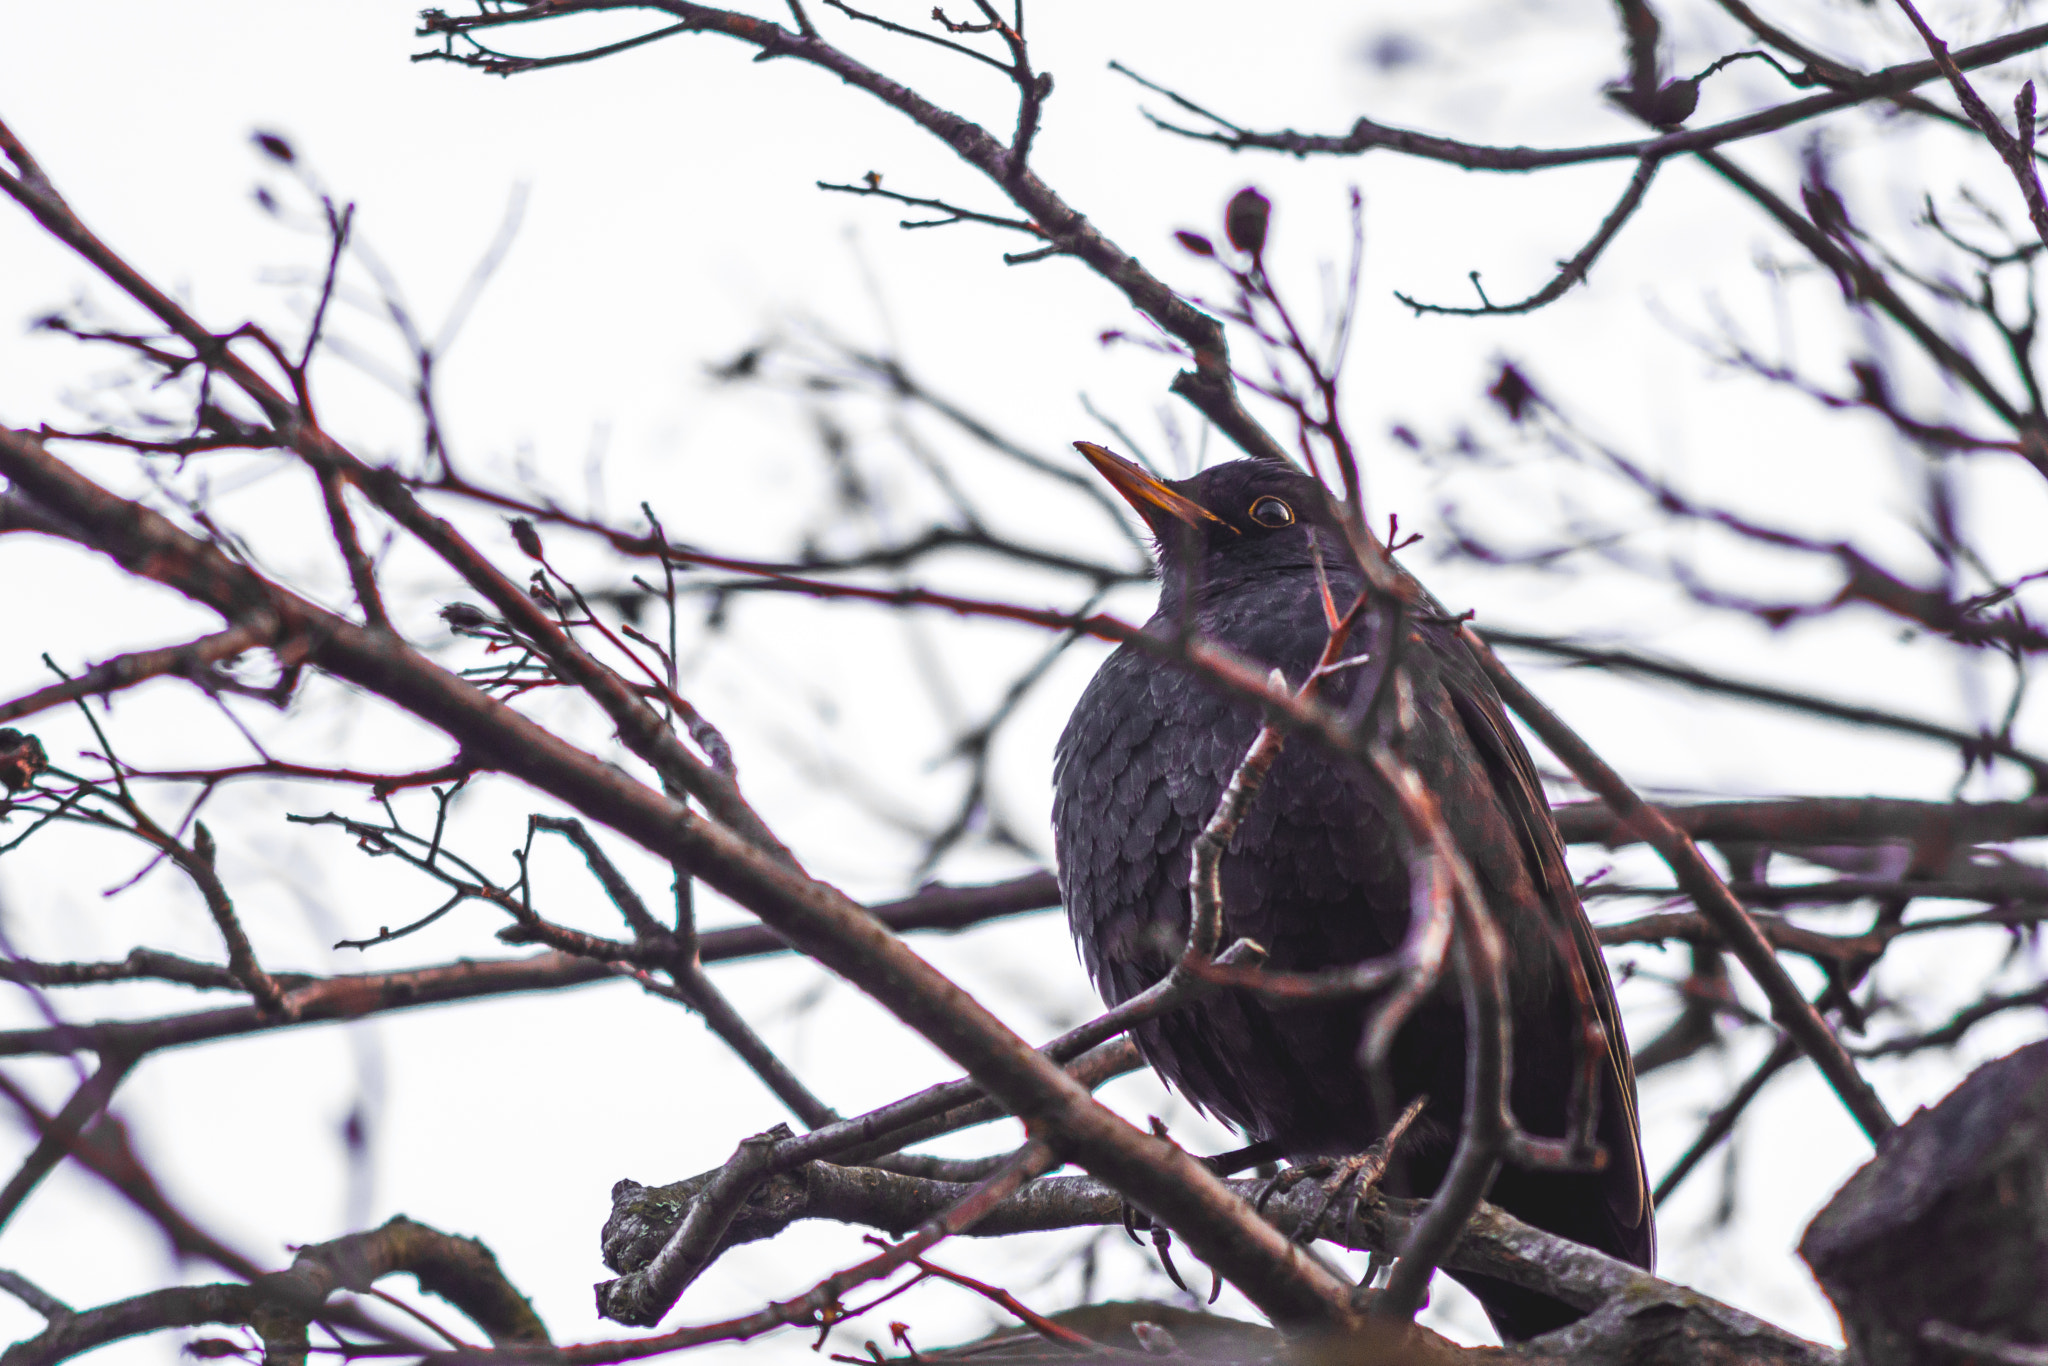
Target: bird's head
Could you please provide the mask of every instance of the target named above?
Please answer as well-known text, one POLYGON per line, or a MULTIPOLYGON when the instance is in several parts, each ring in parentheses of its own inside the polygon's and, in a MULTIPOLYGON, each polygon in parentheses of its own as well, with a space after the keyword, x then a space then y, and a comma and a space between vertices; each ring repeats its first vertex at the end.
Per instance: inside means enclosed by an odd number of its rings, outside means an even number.
POLYGON ((1092 442, 1075 442, 1076 447, 1144 520, 1155 537, 1162 583, 1170 595, 1189 582, 1215 587, 1253 577, 1293 571, 1314 572, 1313 537, 1330 572, 1340 575, 1351 560, 1327 496, 1315 478, 1274 461, 1246 458, 1216 465, 1187 480, 1161 480, 1134 463, 1092 442))

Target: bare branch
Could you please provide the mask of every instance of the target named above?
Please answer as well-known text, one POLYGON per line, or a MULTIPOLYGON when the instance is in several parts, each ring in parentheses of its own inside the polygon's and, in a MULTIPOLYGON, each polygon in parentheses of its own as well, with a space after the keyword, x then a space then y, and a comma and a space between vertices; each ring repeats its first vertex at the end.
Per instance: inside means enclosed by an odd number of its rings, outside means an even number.
MULTIPOLYGON (((177 1257, 207 1261, 229 1274, 248 1281, 262 1273, 258 1263, 197 1224, 167 1196, 134 1149, 118 1116, 105 1113, 68 1147, 68 1156, 107 1184, 160 1231, 177 1257)), ((40 1138, 50 1135, 59 1120, 46 1113, 5 1074, 0 1072, 0 1094, 4 1094, 30 1130, 40 1138)))
MULTIPOLYGON (((1239 149, 1257 148, 1301 155, 1356 155, 1379 148, 1481 171, 1517 172, 1603 160, 1637 160, 1698 152, 1782 129, 1859 104, 1909 91, 1945 74, 1932 60, 1903 64, 1874 72, 1850 87, 1819 94, 1703 128, 1673 132, 1649 139, 1557 149, 1485 146, 1383 125, 1362 116, 1346 135, 1251 132, 1197 109, 1227 130, 1221 133, 1192 130, 1152 119, 1157 126, 1186 137, 1239 149)), ((2048 25, 2037 25, 1955 52, 1955 64, 1964 71, 1992 65, 2048 45, 2048 25)), ((1147 87, 1169 93, 1147 81, 1147 87)))
MULTIPOLYGON (((1802 844, 1873 843, 1910 839, 1971 843, 2000 843, 2048 835, 2048 800, 1974 803, 1944 803, 1882 798, 1824 798, 1660 804, 1657 808, 1667 821, 1696 841, 1749 840, 1789 847, 1802 844)), ((1643 841, 1644 834, 1600 801, 1563 804, 1553 812, 1563 839, 1572 844, 1599 844, 1612 848, 1643 841)))
POLYGON ((2035 89, 2031 80, 2024 85, 2016 110, 2020 125, 2019 139, 2006 129, 1965 77, 1955 57, 1925 21, 1911 0, 1896 1, 1923 39, 1940 70, 1954 90, 1963 109, 2008 166, 2021 191, 2037 235, 2048 245, 2048 205, 2033 158, 2035 89))
POLYGON ((2009 759, 2032 775, 2037 785, 2048 782, 2048 760, 2021 750, 2008 739, 1993 734, 1975 734, 1877 708, 1859 706, 1729 677, 1688 666, 1664 662, 1632 651, 1584 646, 1575 642, 1488 627, 1476 627, 1477 634, 1491 645, 1523 649, 1604 669, 1665 679, 1704 691, 1743 698, 1791 710, 1942 741, 1955 746, 1969 761, 1985 754, 2009 759))
POLYGON ((954 205, 942 200, 911 196, 880 188, 878 175, 873 183, 858 185, 819 181, 815 183, 820 190, 866 197, 880 197, 888 200, 945 214, 944 219, 900 222, 899 226, 906 229, 945 226, 961 222, 971 222, 1023 232, 1037 238, 1045 235, 1030 221, 992 215, 954 205))
POLYGON ((277 623, 250 624, 239 623, 226 630, 182 645, 123 654, 87 669, 78 676, 0 705, 0 721, 11 721, 87 697, 110 695, 154 678, 169 675, 184 676, 207 688, 212 668, 262 646, 284 647, 277 634, 277 623))
POLYGON ((215 868, 215 852, 212 838, 205 824, 196 825, 194 842, 189 849, 167 838, 158 846, 197 886, 226 944, 228 971, 245 987, 263 1010, 273 1014, 287 1014, 290 1008, 285 991, 257 962, 250 941, 241 926, 228 893, 215 868))
POLYGON ((1516 303, 1496 305, 1486 299, 1475 270, 1471 276, 1475 288, 1480 291, 1481 305, 1475 308, 1424 303, 1397 291, 1395 297, 1418 314, 1441 314, 1467 316, 1498 314, 1507 315, 1529 313, 1555 301, 1585 279, 1593 264, 1640 205, 1662 160, 1648 155, 1641 160, 1623 192, 1591 238, 1569 261, 1562 263, 1550 282, 1533 294, 1516 303))
POLYGON ((390 630, 390 622, 375 575, 374 565, 362 548, 352 512, 346 504, 344 479, 336 469, 319 470, 318 475, 333 537, 342 554, 366 623, 373 628, 390 630))
POLYGON ((743 1140, 732 1157, 690 1202, 687 1214, 657 1255, 642 1268, 597 1288, 600 1313, 622 1323, 644 1326, 656 1324, 714 1257, 724 1239, 725 1230, 762 1178, 770 1174, 775 1143, 790 1136, 786 1125, 743 1140))
POLYGON ((1765 939, 1690 838, 1641 800, 1569 727, 1522 686, 1468 627, 1464 633, 1504 701, 1587 786, 1598 793, 1624 823, 1634 826, 1671 866, 1681 885, 1707 915, 1771 1001, 1773 1016, 1817 1065, 1873 1143, 1895 1124, 1834 1034, 1785 973, 1765 939))
MULTIPOLYGON (((1374 1310, 1410 1320, 1426 1301, 1430 1280, 1483 1200, 1507 1154, 1514 1127, 1508 1100, 1511 1048, 1504 942, 1469 866, 1453 840, 1433 796, 1413 770, 1382 749, 1375 765, 1400 803, 1413 848, 1411 882, 1445 900, 1455 929, 1449 950, 1457 966, 1466 1037, 1465 1094, 1456 1149, 1432 1200, 1400 1246, 1399 1260, 1374 1310)), ((1393 1030, 1376 1019, 1367 1036, 1391 1037, 1393 1030)))
MULTIPOLYGON (((549 1343, 548 1333, 523 1296, 506 1280, 489 1250, 475 1240, 450 1236, 400 1216, 374 1230, 300 1248, 290 1269, 261 1276, 248 1285, 189 1286, 157 1291, 56 1319, 42 1334, 11 1346, 0 1360, 11 1366, 48 1366, 107 1343, 146 1332, 211 1323, 247 1324, 258 1329, 266 1344, 266 1358, 304 1360, 307 1328, 330 1296, 341 1290, 364 1288, 384 1276, 400 1272, 415 1274, 423 1289, 452 1303, 502 1347, 549 1343)), ((390 1349, 418 1353, 426 1346, 386 1332, 390 1349)))
MULTIPOLYGON (((1482 1204, 1449 1251, 1445 1265, 1506 1280, 1586 1309, 1625 1304, 1642 1313, 1660 1304, 1754 1334, 1749 1349, 1767 1359, 1831 1366, 1838 1354, 1782 1333, 1747 1315, 1616 1260, 1521 1223, 1493 1206, 1482 1204)), ((966 1185, 815 1162, 770 1180, 727 1232, 732 1245, 770 1238, 800 1219, 827 1219, 901 1233, 946 1210, 970 1190, 966 1185)), ((1370 1192, 1344 1221, 1326 1221, 1325 1213, 1349 1175, 1341 1172, 1324 1179, 1301 1181, 1276 1194, 1263 1179, 1228 1183, 1247 1202, 1265 1195, 1264 1215, 1292 1237, 1312 1229, 1341 1246, 1390 1254, 1408 1242, 1428 1205, 1370 1192)), ((968 1233, 986 1238, 1077 1227, 1114 1226, 1124 1218, 1124 1205, 1115 1190, 1088 1176, 1033 1180, 988 1210, 968 1233)), ((629 1206, 657 1218, 657 1191, 634 1187, 621 1192, 614 1217, 629 1206)), ((608 1258, 617 1270, 641 1264, 633 1250, 608 1240, 608 1258)), ((669 1227, 678 1220, 676 1201, 663 1197, 669 1227)), ((685 1345, 680 1334, 662 1340, 665 1346, 685 1345)), ((1563 1360, 1531 1352, 1529 1360, 1563 1360)))
POLYGON ((114 1092, 132 1068, 137 1058, 112 1052, 102 1054, 97 1070, 79 1085, 66 1105, 41 1130, 37 1142, 0 1194, 0 1228, 8 1222, 41 1180, 77 1147, 86 1128, 106 1109, 114 1092))
MULTIPOLYGON (((1242 406, 1230 368, 1227 341, 1222 325, 1188 303, 1103 234, 1024 165, 1019 147, 1006 147, 983 127, 946 110, 812 34, 793 32, 759 18, 680 0, 666 0, 662 7, 691 31, 721 34, 759 49, 762 57, 793 58, 820 67, 910 118, 1002 189, 1061 253, 1076 257, 1122 293, 1131 305, 1184 345, 1195 364, 1172 387, 1250 455, 1290 462, 1290 455, 1242 406)), ((429 10, 422 18, 421 36, 456 38, 493 28, 575 14, 637 7, 622 0, 543 0, 516 10, 457 16, 429 10)), ((835 4, 850 15, 923 40, 954 48, 1011 76, 1011 68, 944 38, 903 28, 835 4)), ((519 68, 499 66, 504 75, 519 68)), ((1020 125, 1020 142, 1029 128, 1020 125)))
POLYGON ((20 1274, 10 1270, 0 1269, 0 1289, 12 1295, 49 1321, 54 1322, 76 1312, 68 1305, 49 1294, 20 1274))
POLYGON ((2009 1010, 2048 1004, 2048 984, 2009 993, 1990 995, 1961 1009, 1949 1020, 1935 1029, 1887 1040, 1856 1050, 1859 1056, 1870 1058, 1901 1055, 1932 1048, 1948 1047, 1960 1042, 1966 1033, 1978 1023, 2009 1010))
POLYGON ((1800 1050, 1789 1034, 1782 1034, 1766 1055, 1723 1104, 1710 1115, 1693 1142, 1659 1181, 1653 1193, 1653 1200, 1659 1207, 1698 1165, 1732 1130, 1740 1116, 1761 1092, 1767 1082, 1797 1058, 1800 1050))

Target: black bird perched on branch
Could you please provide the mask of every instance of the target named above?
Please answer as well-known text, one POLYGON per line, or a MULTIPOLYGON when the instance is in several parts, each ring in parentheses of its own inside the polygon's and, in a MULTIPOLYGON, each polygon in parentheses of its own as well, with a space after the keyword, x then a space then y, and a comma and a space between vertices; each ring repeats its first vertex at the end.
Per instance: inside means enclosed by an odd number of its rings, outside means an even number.
MULTIPOLYGON (((1509 1105, 1524 1133, 1563 1137, 1590 1004, 1606 1034, 1605 1056, 1597 1059, 1598 1140, 1609 1160, 1600 1172, 1502 1168, 1488 1197, 1527 1222, 1647 1268, 1654 1240, 1636 1122, 1634 1079, 1605 962, 1578 900, 1534 767, 1457 625, 1431 606, 1409 614, 1397 659, 1405 688, 1380 691, 1371 716, 1401 711, 1400 752, 1430 790, 1504 937, 1512 1042, 1509 1105)), ((1259 711, 1172 663, 1126 644, 1104 664, 1084 693, 1057 747, 1054 821, 1062 895, 1083 959, 1105 999, 1117 1004, 1156 982, 1175 963, 1189 934, 1191 850, 1261 726, 1259 711)), ((1430 1100, 1403 1147, 1411 1191, 1429 1195, 1445 1175, 1465 1105, 1466 1024, 1448 965, 1444 982, 1416 1007, 1391 1044, 1380 1102, 1359 1056, 1372 1001, 1358 998, 1288 1007, 1233 990, 1137 1029, 1146 1059, 1191 1101, 1248 1135, 1294 1157, 1358 1153, 1382 1135, 1402 1105, 1425 1093, 1430 1100)), ((1158 540, 1162 593, 1150 630, 1165 637, 1188 628, 1301 686, 1331 638, 1323 582, 1340 612, 1358 599, 1365 581, 1319 485, 1278 462, 1238 460, 1173 483, 1085 443, 1088 458, 1144 518, 1158 540)), ((1271 969, 1344 967, 1397 951, 1410 925, 1411 875, 1395 797, 1364 765, 1299 736, 1286 742, 1221 861, 1224 944, 1243 936, 1265 947, 1271 969)), ((1506 1340, 1528 1338, 1579 1317, 1568 1305, 1495 1280, 1462 1275, 1506 1340)), ((1372 658, 1324 677, 1319 697, 1334 708, 1359 710, 1381 688, 1382 663, 1372 658)), ((1373 605, 1350 635, 1347 656, 1364 652, 1386 607, 1373 605)))

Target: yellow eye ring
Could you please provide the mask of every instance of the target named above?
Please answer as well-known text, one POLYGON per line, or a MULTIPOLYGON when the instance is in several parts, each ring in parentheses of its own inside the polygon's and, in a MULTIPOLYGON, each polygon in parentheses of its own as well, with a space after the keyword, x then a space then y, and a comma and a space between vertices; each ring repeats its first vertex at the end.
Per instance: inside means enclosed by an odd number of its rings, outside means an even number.
POLYGON ((1259 498, 1249 507, 1249 517, 1259 525, 1271 528, 1282 528, 1293 524, 1296 519, 1293 511, 1287 503, 1276 497, 1268 495, 1259 498))

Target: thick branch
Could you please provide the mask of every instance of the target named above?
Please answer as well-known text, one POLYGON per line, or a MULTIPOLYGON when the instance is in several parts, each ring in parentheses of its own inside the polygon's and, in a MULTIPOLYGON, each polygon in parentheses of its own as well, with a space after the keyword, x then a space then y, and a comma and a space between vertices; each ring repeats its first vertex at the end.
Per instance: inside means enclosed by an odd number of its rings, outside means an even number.
POLYGON ((309 662, 386 699, 451 736, 478 763, 511 774, 617 831, 751 910, 798 948, 846 977, 947 1053, 1013 1113, 1036 1125, 1064 1154, 1121 1187, 1280 1321, 1348 1322, 1348 1288, 1251 1215, 1205 1169, 1173 1145, 1140 1133, 1102 1107, 1081 1087, 842 893, 805 876, 768 850, 569 745, 536 723, 420 656, 388 633, 364 630, 262 580, 143 506, 112 496, 53 459, 29 436, 0 430, 0 468, 30 495, 86 529, 98 547, 131 571, 165 583, 228 615, 255 603, 306 625, 316 644, 309 662))
MULTIPOLYGON (((49 1366, 98 1346, 146 1332, 211 1323, 239 1323, 257 1327, 267 1343, 266 1360, 304 1360, 306 1326, 335 1292, 368 1289, 378 1278, 395 1273, 414 1273, 422 1290, 448 1301, 486 1332, 494 1346, 548 1344, 548 1333, 523 1296, 505 1279, 490 1251, 477 1241, 450 1236, 400 1216, 377 1229, 302 1248, 290 1269, 261 1276, 250 1284, 183 1287, 156 1291, 54 1320, 42 1334, 13 1345, 0 1358, 0 1366, 49 1366)), ((392 1346, 420 1351, 420 1345, 398 1340, 392 1346)))
MULTIPOLYGON (((1445 1257, 1448 1268, 1493 1276, 1592 1311, 1606 1304, 1628 1304, 1635 1313, 1664 1305, 1752 1336, 1757 1359, 1822 1364, 1838 1360, 1832 1351, 1789 1336, 1752 1317, 1604 1255, 1522 1223, 1491 1205, 1481 1205, 1445 1257)), ((823 1219, 900 1234, 948 1209, 972 1188, 968 1185, 894 1174, 874 1169, 812 1163, 767 1181, 745 1205, 726 1233, 725 1248, 770 1238, 797 1221, 823 1219)), ((1266 1194, 1264 1216, 1292 1237, 1310 1228, 1339 1246, 1391 1255, 1407 1242, 1428 1204, 1374 1194, 1351 1209, 1341 1174, 1270 1193, 1264 1179, 1228 1182, 1247 1202, 1266 1194)), ((1118 1224, 1126 1211, 1116 1190, 1089 1176, 1033 1180, 986 1212, 967 1236, 984 1237, 1118 1224)), ((657 1192, 629 1185, 620 1191, 614 1221, 627 1207, 675 1226, 681 1206, 673 1199, 655 1199, 657 1192)), ((630 1249, 607 1238, 608 1262, 617 1270, 630 1270, 660 1242, 650 1235, 630 1249)))

